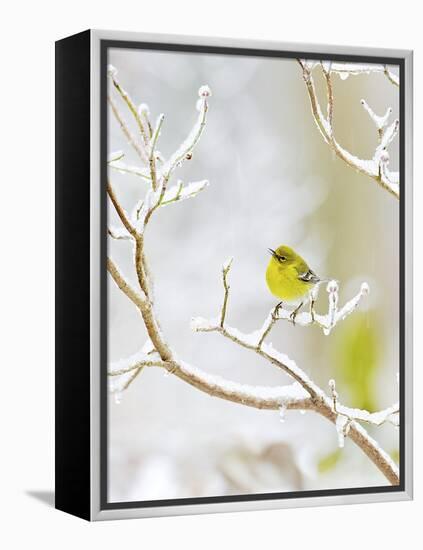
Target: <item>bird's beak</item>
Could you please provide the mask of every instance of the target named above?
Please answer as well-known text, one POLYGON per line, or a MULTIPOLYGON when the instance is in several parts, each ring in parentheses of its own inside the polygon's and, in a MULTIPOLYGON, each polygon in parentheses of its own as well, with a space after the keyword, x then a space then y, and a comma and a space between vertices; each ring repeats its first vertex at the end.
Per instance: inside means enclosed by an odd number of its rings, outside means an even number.
POLYGON ((268 248, 269 253, 270 253, 275 259, 277 255, 275 250, 274 250, 270 248, 268 248))

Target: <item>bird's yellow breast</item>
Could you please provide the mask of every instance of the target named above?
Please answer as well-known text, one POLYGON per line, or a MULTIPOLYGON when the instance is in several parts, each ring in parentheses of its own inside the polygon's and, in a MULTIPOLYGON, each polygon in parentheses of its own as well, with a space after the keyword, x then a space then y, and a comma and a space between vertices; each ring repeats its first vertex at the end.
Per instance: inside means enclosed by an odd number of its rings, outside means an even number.
POLYGON ((266 280, 268 287, 272 294, 281 300, 289 302, 297 300, 307 295, 311 286, 312 286, 298 279, 298 272, 294 266, 288 266, 282 265, 272 259, 271 259, 266 271, 266 280))

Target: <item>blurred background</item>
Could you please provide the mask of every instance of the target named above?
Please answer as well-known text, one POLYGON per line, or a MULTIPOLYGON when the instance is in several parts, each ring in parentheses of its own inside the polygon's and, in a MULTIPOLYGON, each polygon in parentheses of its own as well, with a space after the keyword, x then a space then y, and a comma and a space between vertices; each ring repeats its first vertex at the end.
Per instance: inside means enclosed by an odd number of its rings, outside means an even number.
MULTIPOLYGON (((326 336, 316 327, 299 328, 283 322, 276 325, 270 339, 275 347, 287 354, 325 390, 334 377, 342 404, 374 411, 388 406, 398 399, 399 343, 399 202, 369 178, 354 171, 335 156, 323 140, 314 122, 300 68, 295 60, 111 49, 108 62, 118 69, 118 79, 136 103, 148 103, 153 121, 160 112, 166 115, 158 148, 167 159, 187 136, 197 116, 198 87, 207 83, 212 91, 207 126, 192 159, 177 170, 172 183, 208 179, 211 185, 195 198, 163 208, 153 217, 146 236, 146 250, 154 276, 157 313, 164 333, 178 356, 210 373, 247 384, 278 385, 291 382, 282 372, 217 334, 193 334, 189 325, 192 316, 215 317, 222 303, 221 264, 230 256, 235 257, 230 276, 231 290, 227 322, 246 333, 257 329, 276 302, 267 289, 264 276, 269 257, 267 248, 285 244, 293 246, 319 275, 340 281, 340 305, 357 293, 363 280, 370 285, 370 295, 361 302, 358 310, 326 336)), ((334 426, 316 414, 288 411, 283 424, 277 411, 259 411, 211 397, 158 369, 146 368, 117 402, 109 396, 109 502, 386 485, 386 479, 350 440, 339 450, 334 426)), ((383 74, 371 73, 342 80, 334 74, 335 132, 339 143, 361 158, 371 158, 377 143, 376 128, 359 102, 363 97, 378 115, 393 107, 393 117, 398 117, 398 91, 383 74)), ((108 342, 110 363, 137 352, 146 341, 146 333, 136 309, 109 278, 108 342)), ((144 194, 147 186, 139 177, 109 170, 115 190, 128 212, 144 194)), ((109 242, 110 253, 130 281, 136 284, 131 244, 125 241, 109 242)), ((108 151, 124 150, 127 164, 140 163, 109 113, 108 151)), ((389 424, 368 431, 398 461, 398 430, 389 424)), ((390 146, 392 170, 398 169, 398 140, 390 146)), ((313 72, 323 106, 325 95, 318 68, 313 72)), ((327 294, 321 291, 316 310, 327 312, 327 294)), ((127 121, 133 123, 119 97, 114 97, 127 121)), ((119 225, 114 212, 109 208, 110 223, 119 225)))

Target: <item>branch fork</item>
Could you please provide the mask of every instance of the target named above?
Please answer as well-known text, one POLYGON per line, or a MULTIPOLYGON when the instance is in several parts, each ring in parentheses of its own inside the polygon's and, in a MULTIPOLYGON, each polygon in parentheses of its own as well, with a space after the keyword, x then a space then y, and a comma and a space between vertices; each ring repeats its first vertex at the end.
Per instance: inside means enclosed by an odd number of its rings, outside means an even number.
POLYGON ((302 69, 303 77, 306 87, 314 120, 324 140, 339 158, 351 167, 375 180, 379 185, 395 197, 399 199, 399 172, 392 172, 388 169, 389 159, 388 145, 393 141, 398 134, 399 128, 399 119, 394 120, 389 126, 388 121, 392 111, 389 107, 383 116, 377 116, 364 99, 360 103, 369 115, 377 130, 379 143, 371 160, 361 159, 348 151, 339 144, 335 137, 333 124, 334 114, 334 97, 332 75, 337 73, 343 78, 353 75, 374 72, 383 72, 394 85, 399 86, 396 76, 384 65, 362 65, 351 63, 320 62, 301 59, 297 59, 302 69), (320 65, 326 85, 327 106, 326 110, 327 114, 324 116, 316 91, 313 76, 313 70, 320 65))

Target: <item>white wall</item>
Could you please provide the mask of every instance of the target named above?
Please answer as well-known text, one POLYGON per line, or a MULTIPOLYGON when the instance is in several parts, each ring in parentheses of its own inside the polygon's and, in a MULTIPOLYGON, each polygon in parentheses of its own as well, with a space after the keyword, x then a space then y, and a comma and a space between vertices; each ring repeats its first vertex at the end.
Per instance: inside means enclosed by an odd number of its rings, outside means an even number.
MULTIPOLYGON (((2 242, 0 300, 0 310, 4 328, 1 340, 3 387, 0 403, 1 433, 0 474, 2 539, 8 537, 7 548, 31 546, 64 549, 92 545, 109 548, 148 544, 154 547, 214 548, 224 541, 225 548, 235 547, 254 548, 269 545, 275 548, 296 544, 301 549, 312 543, 315 549, 339 546, 345 549, 376 545, 393 550, 407 537, 420 537, 422 473, 417 466, 415 477, 416 502, 373 505, 135 521, 90 525, 55 511, 27 495, 31 491, 50 491, 53 486, 53 297, 53 252, 54 40, 89 27, 169 33, 230 36, 261 39, 411 48, 415 48, 415 97, 422 98, 422 72, 420 58, 420 19, 412 1, 376 3, 357 1, 348 5, 320 1, 288 3, 262 0, 249 9, 244 2, 213 1, 209 3, 189 1, 134 2, 80 1, 50 3, 40 1, 9 3, 2 13, 0 109, 1 170, 0 233, 2 242)), ((422 387, 421 354, 418 348, 415 359, 415 387, 422 387)), ((415 462, 418 466, 422 460, 421 430, 417 430, 415 462)), ((416 163, 416 202, 421 198, 421 167, 416 163)), ((418 427, 422 418, 422 400, 415 400, 415 423, 418 427)), ((416 281, 420 280, 421 246, 415 257, 416 281)), ((415 126, 419 129, 421 106, 417 98, 415 126)), ((417 159, 423 143, 417 131, 415 149, 417 159)), ((416 219, 416 235, 422 230, 421 221, 416 219)), ((416 289, 416 303, 421 303, 421 290, 416 289)))

